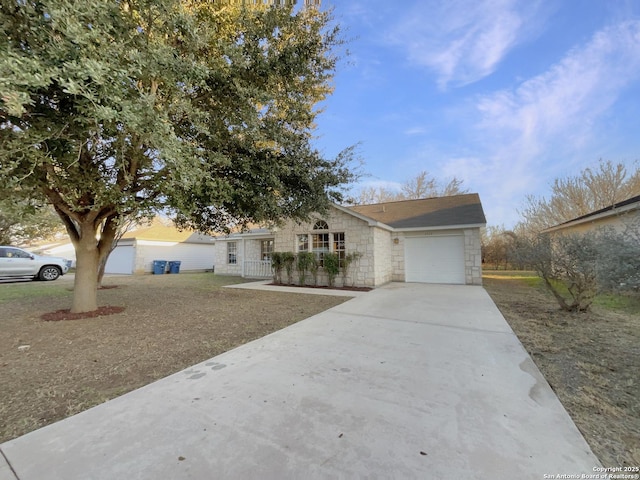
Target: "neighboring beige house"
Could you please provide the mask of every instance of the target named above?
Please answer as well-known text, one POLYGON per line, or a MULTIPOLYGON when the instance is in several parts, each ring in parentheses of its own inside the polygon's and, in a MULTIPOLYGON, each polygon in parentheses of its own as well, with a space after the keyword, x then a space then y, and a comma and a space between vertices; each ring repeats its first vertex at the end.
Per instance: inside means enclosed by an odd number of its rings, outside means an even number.
POLYGON ((640 225, 640 196, 636 196, 631 198, 585 215, 576 218, 544 230, 544 233, 560 233, 564 234, 571 233, 584 233, 596 230, 603 227, 613 227, 617 232, 622 232, 629 225, 635 224, 640 225))
MULTIPOLYGON (((392 202, 345 207, 333 204, 325 215, 313 215, 311 222, 299 223, 290 220, 278 229, 255 229, 245 233, 238 233, 216 238, 215 257, 215 273, 237 275, 249 278, 266 278, 271 276, 271 255, 273 251, 298 253, 304 251, 313 252, 319 261, 326 252, 336 252, 340 258, 351 252, 360 252, 363 256, 351 267, 347 285, 375 287, 392 281, 481 285, 482 281, 480 235, 480 229, 486 222, 479 196, 474 194, 392 202)), ((319 284, 326 284, 326 276, 320 269, 319 284)), ((342 284, 339 276, 337 284, 342 284)))

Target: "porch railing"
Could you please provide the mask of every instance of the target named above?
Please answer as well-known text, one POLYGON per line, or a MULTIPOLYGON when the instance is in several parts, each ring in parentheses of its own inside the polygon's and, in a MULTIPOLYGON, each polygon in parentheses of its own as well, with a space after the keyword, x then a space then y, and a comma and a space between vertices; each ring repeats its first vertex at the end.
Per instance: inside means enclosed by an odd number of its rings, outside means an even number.
POLYGON ((272 277, 272 272, 271 261, 248 260, 244 262, 243 276, 247 278, 268 278, 272 277))

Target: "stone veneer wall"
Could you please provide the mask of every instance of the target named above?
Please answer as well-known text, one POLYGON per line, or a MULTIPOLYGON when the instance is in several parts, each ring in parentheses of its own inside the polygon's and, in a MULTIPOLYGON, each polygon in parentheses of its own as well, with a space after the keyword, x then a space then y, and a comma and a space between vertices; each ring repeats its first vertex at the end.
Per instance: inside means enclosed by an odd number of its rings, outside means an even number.
POLYGON ((393 248, 391 232, 377 227, 373 227, 374 249, 374 256, 375 260, 374 269, 375 273, 374 280, 374 286, 378 286, 392 281, 392 256, 393 248))
POLYGON ((404 243, 405 237, 404 233, 396 233, 394 232, 391 237, 392 246, 391 255, 392 281, 403 282, 405 281, 405 262, 404 243))
POLYGON ((465 280, 467 285, 482 285, 482 262, 481 247, 480 228, 464 229, 465 269, 465 280))
POLYGON ((217 241, 215 245, 214 263, 215 273, 223 275, 242 275, 242 262, 244 258, 243 243, 241 239, 234 239, 229 241, 236 242, 237 248, 237 264, 228 264, 227 249, 228 241, 217 241))
MULTIPOLYGON (((361 259, 355 264, 350 267, 349 277, 347 279, 347 285, 364 286, 375 286, 375 265, 373 256, 375 247, 372 230, 366 222, 333 208, 323 215, 315 215, 311 221, 300 224, 293 221, 288 221, 275 232, 274 251, 281 252, 293 252, 297 254, 297 234, 314 234, 312 229, 317 220, 325 220, 330 228, 324 231, 331 234, 341 232, 345 232, 345 246, 347 254, 356 251, 362 253, 361 259)), ((319 285, 326 285, 327 281, 326 274, 320 269, 318 280, 319 285)), ((336 279, 336 285, 342 286, 342 272, 336 279)), ((308 273, 308 284, 313 280, 308 273)), ((283 273, 283 280, 286 280, 286 273, 283 273)))

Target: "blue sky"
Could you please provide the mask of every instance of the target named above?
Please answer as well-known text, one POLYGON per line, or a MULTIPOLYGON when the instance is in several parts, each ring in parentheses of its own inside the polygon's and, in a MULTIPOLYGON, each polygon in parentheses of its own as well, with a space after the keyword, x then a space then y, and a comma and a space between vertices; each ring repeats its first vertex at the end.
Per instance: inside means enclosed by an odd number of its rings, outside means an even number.
POLYGON ((424 170, 444 182, 455 176, 464 181, 463 187, 480 194, 489 225, 513 226, 527 194, 547 195, 553 179, 577 174, 587 166, 596 166, 600 157, 636 169, 640 150, 640 2, 620 0, 511 1, 507 0, 404 0, 397 2, 377 0, 323 0, 323 8, 333 7, 336 21, 342 26, 350 54, 340 64, 334 83, 335 93, 323 104, 324 112, 319 116, 317 146, 330 157, 349 145, 361 142, 359 149, 367 176, 362 184, 394 187, 424 170))

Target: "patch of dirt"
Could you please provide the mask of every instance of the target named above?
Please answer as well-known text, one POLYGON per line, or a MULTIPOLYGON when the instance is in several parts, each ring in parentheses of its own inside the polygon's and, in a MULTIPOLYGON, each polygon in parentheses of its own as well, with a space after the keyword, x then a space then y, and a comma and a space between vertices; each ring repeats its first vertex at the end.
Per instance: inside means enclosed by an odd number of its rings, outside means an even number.
MULTIPOLYGON (((348 300, 342 297, 221 288, 224 284, 238 283, 238 277, 224 277, 211 274, 181 274, 177 275, 153 275, 107 278, 104 283, 120 287, 98 291, 99 304, 126 307, 123 311, 106 316, 68 321, 41 321, 42 314, 68 308, 71 302, 71 291, 56 288, 55 282, 36 295, 34 287, 43 287, 38 281, 15 289, 20 296, 0 304, 0 439, 1 443, 84 410, 290 325, 348 300)), ((16 288, 9 284, 0 287, 16 288)))
POLYGON ((484 278, 484 286, 569 413, 596 455, 605 467, 640 467, 640 345, 640 315, 636 312, 628 313, 595 307, 587 313, 571 313, 560 311, 552 296, 542 288, 531 287, 518 278, 484 278))
POLYGON ((63 309, 41 315, 41 319, 45 321, 81 320, 82 319, 93 318, 110 315, 120 313, 124 311, 125 307, 113 306, 101 306, 96 310, 88 312, 78 313, 71 313, 69 309, 63 309))

